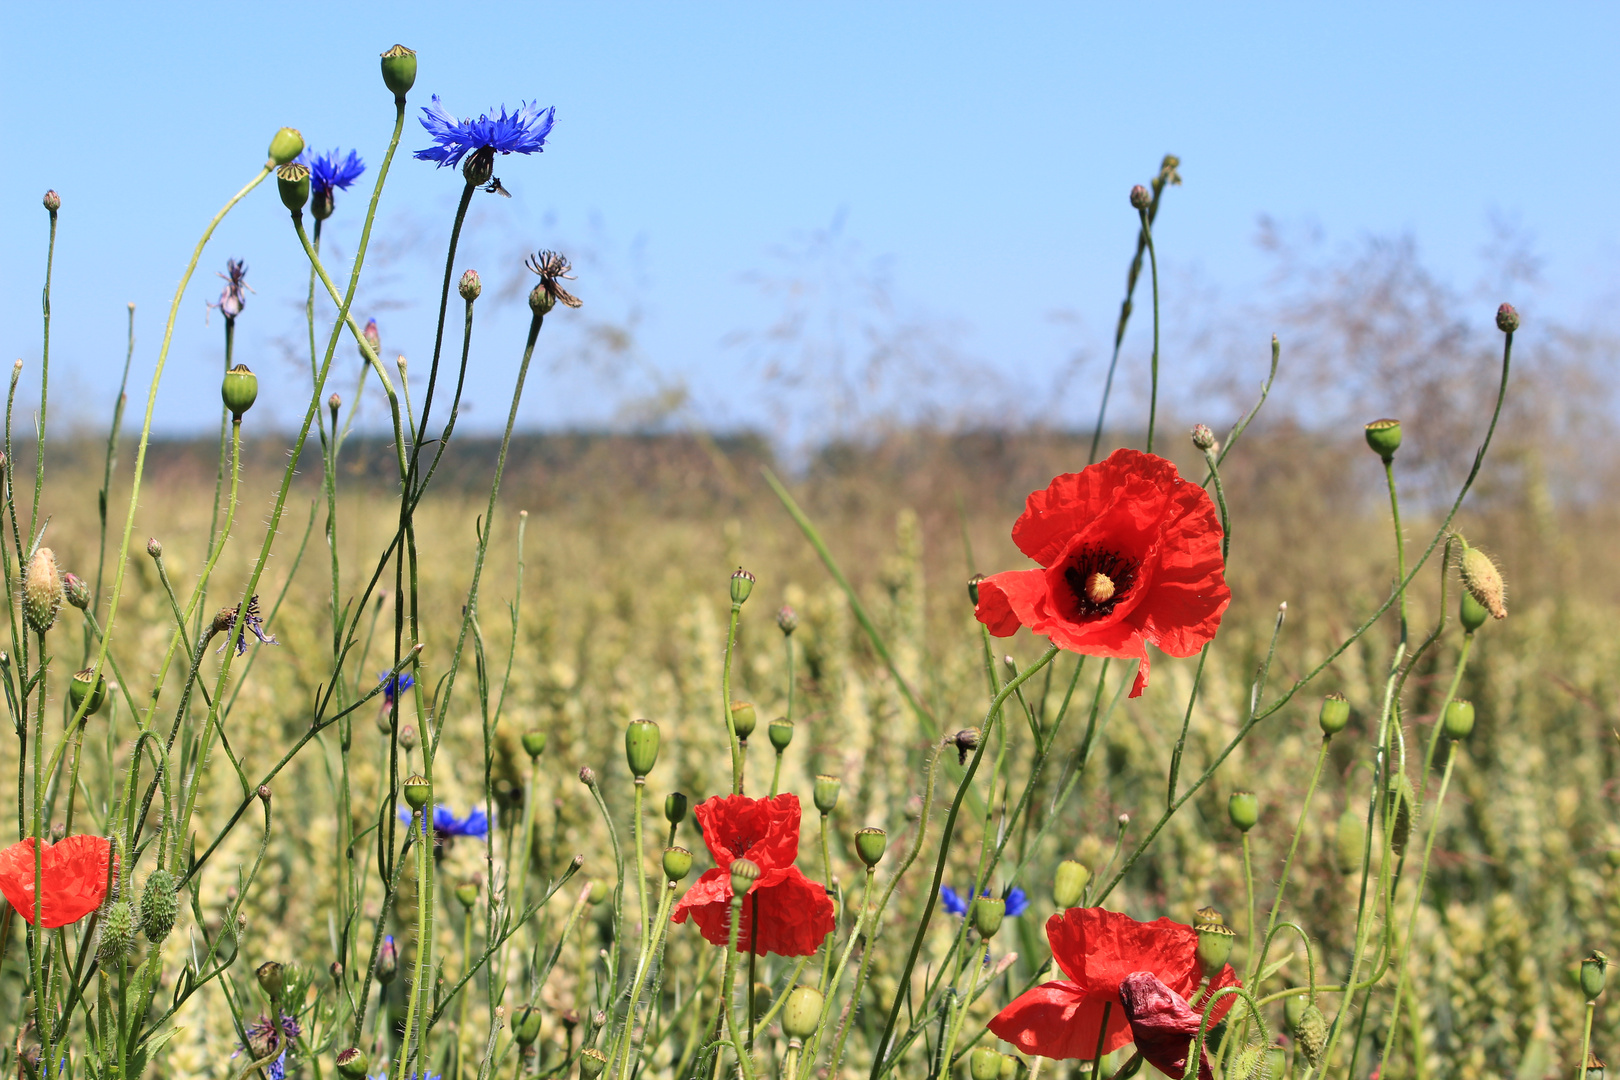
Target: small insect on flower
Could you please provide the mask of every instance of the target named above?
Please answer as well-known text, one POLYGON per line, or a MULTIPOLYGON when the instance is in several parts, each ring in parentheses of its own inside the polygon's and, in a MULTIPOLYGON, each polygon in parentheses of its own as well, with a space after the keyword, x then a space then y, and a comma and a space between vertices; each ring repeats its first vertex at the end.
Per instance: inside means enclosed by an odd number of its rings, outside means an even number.
POLYGON ((510 196, 491 173, 495 154, 529 154, 542 152, 554 122, 555 107, 543 109, 536 103, 521 103, 517 111, 509 113, 503 105, 497 117, 481 114, 477 120, 467 119, 457 120, 443 108, 438 96, 434 95, 420 122, 433 140, 433 146, 415 152, 416 159, 434 161, 440 167, 455 167, 468 157, 463 173, 470 185, 487 185, 487 191, 510 196))
POLYGON ((229 320, 233 320, 242 310, 245 304, 244 290, 250 292, 255 291, 245 284, 246 265, 244 260, 227 259, 227 273, 217 275, 227 282, 217 302, 211 302, 206 306, 220 311, 229 320))
POLYGON ((558 283, 563 280, 574 280, 569 260, 560 253, 544 250, 526 260, 525 265, 541 278, 540 287, 553 303, 560 302, 572 308, 582 307, 582 301, 572 295, 558 283))

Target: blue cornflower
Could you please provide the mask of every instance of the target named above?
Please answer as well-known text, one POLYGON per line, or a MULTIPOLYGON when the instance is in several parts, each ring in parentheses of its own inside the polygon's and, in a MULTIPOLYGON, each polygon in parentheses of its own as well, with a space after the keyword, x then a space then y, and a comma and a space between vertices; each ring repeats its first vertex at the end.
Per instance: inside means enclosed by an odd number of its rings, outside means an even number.
MULTIPOLYGON (((442 842, 445 838, 461 836, 472 837, 483 837, 488 833, 489 823, 485 809, 474 806, 464 818, 458 818, 448 806, 438 805, 433 812, 433 827, 437 839, 442 842)), ((408 825, 413 814, 406 806, 398 809, 399 820, 408 825)))
POLYGON ((444 109, 437 95, 433 95, 429 106, 423 107, 424 116, 420 121, 435 144, 414 154, 417 159, 437 162, 439 167, 455 167, 468 154, 486 150, 491 160, 494 153, 541 153, 554 121, 555 107, 543 109, 536 103, 520 103, 518 110, 509 114, 503 104, 497 118, 482 113, 477 120, 465 119, 459 121, 444 109))
POLYGON ((346 190, 363 174, 365 166, 355 150, 350 150, 345 158, 340 149, 335 148, 328 153, 312 155, 307 151, 297 159, 310 169, 311 193, 317 196, 335 189, 346 190))
MULTIPOLYGON (((971 890, 964 890, 961 894, 949 887, 941 887, 940 894, 942 905, 948 913, 959 916, 964 916, 968 914, 971 890)), ((1018 916, 1029 908, 1027 894, 1020 888, 1014 887, 1004 897, 1006 916, 1018 916)), ((980 894, 987 897, 991 895, 988 887, 980 894)))
MULTIPOLYGON (((367 1080, 389 1080, 387 1072, 375 1075, 368 1075, 367 1080)), ((442 1080, 441 1074, 429 1072, 425 1076, 425 1080, 442 1080)), ((422 1074, 413 1072, 409 1080, 423 1080, 422 1074)))
POLYGON ((386 671, 379 675, 379 680, 383 687, 384 707, 392 707, 397 694, 410 689, 414 686, 414 677, 408 673, 401 673, 394 675, 386 671))

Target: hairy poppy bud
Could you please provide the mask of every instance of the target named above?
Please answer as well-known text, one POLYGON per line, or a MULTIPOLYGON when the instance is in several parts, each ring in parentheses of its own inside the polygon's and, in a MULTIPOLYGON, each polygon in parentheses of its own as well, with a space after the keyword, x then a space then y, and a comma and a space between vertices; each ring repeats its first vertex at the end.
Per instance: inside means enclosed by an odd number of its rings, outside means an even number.
POLYGON ((295 215, 299 215, 308 201, 310 190, 310 170, 300 163, 294 162, 280 166, 277 170, 277 184, 281 200, 286 208, 295 215))
POLYGON ((285 978, 283 965, 274 961, 266 961, 257 968, 255 974, 261 988, 272 1001, 279 1001, 285 991, 285 978))
POLYGON ((514 1039, 520 1047, 528 1047, 537 1039, 541 1029, 542 1013, 534 1004, 524 1004, 517 1011, 513 1018, 512 1027, 514 1039))
POLYGON ((458 292, 465 301, 471 302, 476 300, 481 294, 481 280, 476 270, 468 269, 462 276, 458 285, 458 292))
POLYGON ((784 636, 791 636, 798 627, 798 617, 796 612, 791 606, 785 605, 777 611, 777 623, 784 636))
POLYGON ((837 805, 842 783, 839 778, 827 775, 817 775, 814 780, 813 787, 813 800, 814 804, 822 815, 829 815, 837 805))
POLYGON ((1235 933, 1224 924, 1210 922, 1199 924, 1196 929, 1198 940, 1196 952, 1205 976, 1212 979, 1226 966, 1235 943, 1235 933))
POLYGON ((35 550, 26 567, 24 578, 22 605, 26 623, 39 634, 44 634, 52 627, 64 597, 62 578, 53 552, 50 548, 41 547, 35 550))
POLYGON ((1151 203, 1151 195, 1147 188, 1139 184, 1132 187, 1129 194, 1130 205, 1139 211, 1147 209, 1151 203))
POLYGON ((733 702, 730 707, 730 711, 733 724, 738 739, 745 742, 755 729, 757 722, 757 712, 753 704, 746 702, 733 702))
POLYGON ((1066 860, 1059 864, 1054 875, 1052 890, 1053 904, 1062 911, 1079 905, 1090 877, 1090 870, 1078 861, 1066 860))
POLYGON ((974 930, 984 939, 991 939, 999 930, 1005 917, 1005 902, 1002 898, 981 896, 974 899, 972 910, 972 922, 974 930))
POLYGON ((1295 1036, 1310 1065, 1315 1068, 1321 1064, 1322 1056, 1328 1040, 1329 1026, 1325 1016, 1315 1004, 1310 1004, 1305 1007, 1295 1028, 1295 1036))
POLYGON ((43 197, 43 206, 50 213, 54 215, 59 209, 61 204, 60 196, 53 190, 47 190, 43 197))
POLYGON ((1582 991, 1588 1001, 1596 1000, 1604 990, 1606 979, 1607 956, 1600 951, 1594 951, 1591 955, 1582 961, 1580 967, 1580 983, 1582 991))
POLYGON ((625 737, 626 757, 630 769, 638 784, 643 782, 656 763, 660 746, 660 729, 655 722, 644 719, 636 719, 627 726, 625 737))
POLYGON ((1499 307, 1496 317, 1496 324, 1499 330, 1505 333, 1513 333, 1520 327, 1520 317, 1516 310, 1511 304, 1503 303, 1499 307))
POLYGON ((403 103, 407 94, 414 84, 417 71, 417 57, 415 51, 397 43, 381 55, 381 73, 386 88, 395 95, 396 102, 403 103))
POLYGON ((662 858, 662 868, 667 879, 672 882, 678 882, 682 880, 689 874, 693 861, 693 855, 691 851, 680 847, 669 847, 664 850, 662 858))
POLYGON ((1466 633, 1472 634, 1480 628, 1489 617, 1489 613, 1481 603, 1467 589, 1463 589, 1460 594, 1458 617, 1466 633))
POLYGON ((456 898, 466 910, 470 910, 476 902, 480 888, 476 882, 468 881, 458 885, 455 890, 456 898))
POLYGON ((784 1033, 791 1039, 805 1040, 814 1034, 824 1005, 824 996, 812 986, 798 985, 790 991, 783 1008, 782 1025, 784 1033))
POLYGON ((1245 834, 1257 824, 1259 809, 1258 798, 1253 792, 1233 791, 1229 797, 1228 810, 1231 823, 1245 834))
POLYGON ((592 1080, 602 1074, 608 1063, 607 1056, 592 1046, 583 1051, 579 1059, 580 1075, 587 1080, 592 1080))
POLYGON ((1212 451, 1216 446, 1216 440, 1212 430, 1207 425, 1197 424, 1191 430, 1191 440, 1196 449, 1203 451, 1212 451))
POLYGON ((1387 812, 1392 821, 1388 826, 1391 847, 1396 856, 1404 856, 1410 838, 1415 794, 1408 778, 1403 774, 1398 774, 1391 779, 1388 792, 1389 804, 1387 812))
POLYGON ((172 930, 178 914, 177 881, 169 871, 160 868, 153 871, 146 881, 140 900, 140 920, 142 932, 153 946, 160 944, 172 930))
POLYGON ((392 935, 387 935, 379 949, 375 969, 375 978, 385 986, 392 982, 397 975, 398 967, 398 950, 392 935))
POLYGON ((303 137, 298 130, 288 127, 283 127, 276 132, 269 145, 268 154, 271 163, 279 167, 291 162, 301 154, 305 145, 303 137))
POLYGON ((366 1071, 369 1064, 368 1057, 364 1051, 357 1047, 349 1047, 339 1052, 336 1057, 335 1062, 338 1073, 348 1080, 359 1080, 366 1075, 366 1071))
POLYGON ((1455 699, 1448 703, 1443 720, 1445 734, 1451 739, 1458 740, 1465 738, 1471 733, 1475 720, 1475 710, 1473 704, 1467 700, 1455 699))
POLYGON ((1287 1053, 1285 1047, 1281 1044, 1279 1036, 1279 1042, 1267 1048, 1264 1053, 1265 1069, 1264 1076, 1278 1080, 1287 1075, 1287 1053))
POLYGON ((71 573, 64 573, 63 580, 65 598, 70 605, 82 611, 88 608, 90 600, 90 590, 88 585, 76 575, 71 573))
POLYGON ((1466 589, 1480 605, 1495 619, 1505 618, 1507 614, 1505 603, 1505 584, 1499 571, 1490 558, 1477 548, 1465 545, 1465 549, 1460 562, 1460 576, 1466 589))
POLYGON ((749 891, 760 876, 761 870, 758 864, 746 858, 740 858, 732 861, 729 868, 730 882, 734 897, 739 900, 749 891))
POLYGON ((971 602, 976 608, 979 602, 980 585, 985 579, 986 575, 979 573, 975 573, 968 579, 967 587, 968 594, 971 602))
POLYGON ((680 824, 686 816, 688 805, 687 797, 683 793, 675 792, 667 796, 664 805, 664 814, 666 819, 672 826, 680 824))
POLYGON ((855 834, 855 844, 859 857, 868 868, 875 867, 886 851, 887 837, 885 830, 873 827, 859 829, 855 834))
POLYGON ((106 698, 106 684, 104 678, 96 674, 93 668, 86 668, 73 675, 69 683, 69 697, 72 710, 77 713, 82 709, 85 718, 95 714, 102 708, 106 698))
POLYGON ((430 786, 426 777, 420 774, 413 774, 404 781, 404 796, 409 806, 414 810, 420 811, 427 803, 430 793, 430 786))
POLYGON ((733 605, 741 605, 749 598, 756 579, 753 574, 739 567, 732 575, 730 581, 730 597, 733 605))
POLYGON ((1328 695, 1323 699, 1319 713, 1319 726, 1325 736, 1331 736, 1340 732, 1348 725, 1351 711, 1349 703, 1343 694, 1334 693, 1328 695))
POLYGON ((1365 425, 1365 436, 1367 443, 1386 463, 1391 461, 1401 443, 1402 434, 1400 420, 1386 418, 1374 421, 1365 425))
POLYGON ((990 1047, 980 1046, 973 1051, 970 1058, 970 1072, 971 1080, 997 1080, 1000 1075, 1004 1055, 990 1047))
POLYGON ((258 386, 256 375, 244 364, 238 364, 225 374, 222 384, 221 393, 223 402, 232 415, 234 421, 239 422, 244 414, 251 408, 256 400, 258 386))
POLYGON ((119 900, 109 906, 102 921, 98 949, 98 957, 104 969, 109 969, 128 955, 133 945, 136 928, 136 913, 134 905, 126 900, 119 900))
POLYGON ((536 730, 531 730, 524 733, 521 737, 521 742, 524 750, 532 760, 537 758, 544 752, 548 738, 544 731, 536 730))
POLYGON ((1348 807, 1340 817, 1336 829, 1336 851, 1338 868, 1342 874, 1349 874, 1361 865, 1366 843, 1366 826, 1364 818, 1352 809, 1348 807))

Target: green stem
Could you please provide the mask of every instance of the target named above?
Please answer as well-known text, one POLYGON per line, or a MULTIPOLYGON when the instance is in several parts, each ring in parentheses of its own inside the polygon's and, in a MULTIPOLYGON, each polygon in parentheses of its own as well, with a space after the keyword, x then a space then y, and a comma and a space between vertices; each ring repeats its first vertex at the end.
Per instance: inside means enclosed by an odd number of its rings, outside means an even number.
POLYGON ((1294 860, 1308 819, 1309 810, 1323 771, 1332 735, 1324 735, 1310 781, 1280 877, 1276 897, 1271 908, 1265 937, 1257 956, 1250 964, 1245 984, 1253 986, 1258 975, 1264 968, 1265 957, 1282 909, 1286 890, 1294 860))
MULTIPOLYGON (((1401 526, 1397 488, 1393 472, 1393 456, 1383 458, 1384 468, 1391 507, 1397 559, 1397 582, 1406 581, 1404 537, 1401 526)), ((1404 644, 1408 637, 1408 600, 1406 587, 1399 588, 1399 613, 1400 641, 1404 644)))
POLYGON ((1587 1064, 1590 1054, 1590 1037, 1595 1007, 1595 1001, 1586 1001, 1580 1057, 1577 1063, 1576 1080, 1585 1080, 1587 1073, 1587 1064))
POLYGON ((635 778, 634 795, 633 841, 635 849, 636 873, 638 896, 638 923, 639 935, 645 942, 651 929, 648 920, 651 913, 648 904, 647 881, 643 832, 645 778, 639 776, 635 778))
POLYGON ((1152 453, 1154 443, 1160 350, 1160 312, 1156 254, 1151 233, 1151 227, 1147 207, 1139 211, 1141 223, 1141 234, 1146 246, 1149 258, 1153 305, 1153 345, 1151 359, 1150 412, 1146 440, 1146 452, 1152 453))
POLYGON ((745 762, 731 711, 731 668, 741 604, 733 601, 731 605, 728 633, 723 665, 722 688, 722 710, 727 728, 732 766, 732 795, 743 794, 745 762))

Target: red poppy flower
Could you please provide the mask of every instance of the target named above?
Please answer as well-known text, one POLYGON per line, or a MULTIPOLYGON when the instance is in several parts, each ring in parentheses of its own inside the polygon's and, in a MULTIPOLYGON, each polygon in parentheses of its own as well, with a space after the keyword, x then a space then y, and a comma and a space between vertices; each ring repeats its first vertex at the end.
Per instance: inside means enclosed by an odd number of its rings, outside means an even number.
POLYGON ((1130 696, 1141 694, 1149 672, 1148 643, 1177 658, 1193 655, 1212 639, 1231 597, 1223 574, 1222 532, 1216 508, 1205 490, 1180 478, 1174 465, 1161 457, 1121 448, 1101 463, 1055 478, 1045 490, 1032 493, 1011 533, 1015 544, 1042 569, 1000 572, 979 582, 976 615, 995 636, 1006 637, 1023 625, 1062 648, 1088 655, 1137 659, 1140 667, 1130 696))
MULTIPOLYGON (((41 908, 42 923, 45 928, 55 928, 74 923, 100 906, 117 871, 117 861, 106 838, 88 835, 75 835, 45 846, 41 854, 44 887, 41 908)), ((35 866, 34 839, 30 837, 0 852, 0 891, 29 924, 33 924, 35 916, 35 866)))
MULTIPOLYGON (((1127 976, 1121 983, 1120 994, 1137 1049, 1144 1059, 1167 1076, 1179 1078, 1185 1074, 1188 1053, 1202 1021, 1200 1013, 1193 1011, 1186 1000, 1149 972, 1136 972, 1127 976)), ((1199 1080, 1212 1080, 1212 1072, 1204 1049, 1200 1047, 1199 1080)))
MULTIPOLYGON (((1134 1040, 1120 986, 1132 973, 1148 972, 1186 999, 1195 993, 1202 976, 1197 954, 1197 933, 1191 927, 1163 918, 1147 924, 1100 908, 1076 908, 1050 917, 1046 927, 1054 959, 1068 979, 1048 982, 1021 995, 991 1021, 990 1031, 1027 1053, 1056 1059, 1094 1058, 1107 1012, 1107 1034, 1102 1040, 1103 1052, 1111 1052, 1134 1040)), ((1211 982, 1211 991, 1239 982, 1228 965, 1211 982)), ((1231 995, 1217 1001, 1211 1023, 1219 1021, 1231 1007, 1231 995)))
POLYGON ((765 800, 736 795, 710 798, 695 808, 694 814, 702 828, 705 843, 717 866, 705 872, 677 903, 672 921, 682 923, 691 915, 706 940, 721 946, 729 945, 731 901, 729 864, 744 856, 759 866, 761 873, 742 908, 738 949, 791 957, 812 955, 834 926, 833 905, 823 886, 809 881, 793 863, 797 856, 801 810, 796 795, 785 793, 765 800), (757 896, 758 938, 754 929, 757 896))

